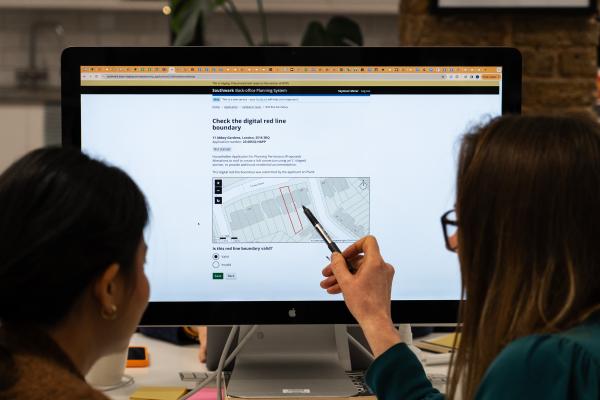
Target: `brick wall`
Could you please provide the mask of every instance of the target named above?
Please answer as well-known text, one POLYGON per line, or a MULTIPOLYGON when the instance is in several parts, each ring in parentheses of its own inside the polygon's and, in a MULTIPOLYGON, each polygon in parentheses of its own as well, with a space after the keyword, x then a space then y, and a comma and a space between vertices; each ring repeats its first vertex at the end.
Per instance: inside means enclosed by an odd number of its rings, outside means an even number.
POLYGON ((523 114, 563 112, 562 111, 591 113, 596 102, 597 47, 598 43, 598 24, 595 17, 578 15, 504 14, 471 14, 431 15, 428 10, 429 0, 403 0, 400 7, 399 40, 402 45, 478 45, 515 46, 523 53, 523 114))

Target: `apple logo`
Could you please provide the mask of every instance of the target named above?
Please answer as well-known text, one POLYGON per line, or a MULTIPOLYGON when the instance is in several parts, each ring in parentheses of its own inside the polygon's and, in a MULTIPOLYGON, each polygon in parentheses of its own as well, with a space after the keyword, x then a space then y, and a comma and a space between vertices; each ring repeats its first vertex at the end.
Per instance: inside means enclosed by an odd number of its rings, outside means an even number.
POLYGON ((288 314, 290 318, 295 318, 296 316, 296 312, 295 308, 293 308, 288 311, 288 314))

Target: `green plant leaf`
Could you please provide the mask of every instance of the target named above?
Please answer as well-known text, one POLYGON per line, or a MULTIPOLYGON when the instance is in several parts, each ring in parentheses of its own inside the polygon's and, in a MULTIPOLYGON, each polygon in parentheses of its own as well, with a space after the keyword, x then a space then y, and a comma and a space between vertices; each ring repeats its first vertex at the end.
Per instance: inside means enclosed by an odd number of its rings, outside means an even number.
POLYGON ((363 39, 361 30, 358 24, 354 21, 346 17, 340 16, 335 16, 330 19, 326 27, 326 31, 331 40, 338 46, 349 45, 363 46, 363 39))
POLYGON ((183 46, 195 43, 199 27, 202 28, 204 12, 206 8, 205 0, 179 0, 175 6, 175 1, 171 2, 175 7, 172 11, 171 28, 175 34, 175 39, 172 45, 179 46, 183 46))
POLYGON ((176 34, 180 31, 182 26, 185 21, 189 16, 190 12, 190 6, 191 2, 180 0, 171 0, 170 4, 172 12, 170 18, 170 27, 174 34, 176 34))
POLYGON ((324 26, 320 22, 314 21, 310 22, 305 31, 301 42, 301 46, 320 46, 327 45, 327 35, 324 26))
POLYGON ((358 24, 354 21, 345 17, 337 16, 331 18, 325 27, 320 22, 314 21, 309 24, 303 36, 301 43, 302 46, 347 46, 352 45, 359 46, 363 46, 363 40, 362 33, 358 24))

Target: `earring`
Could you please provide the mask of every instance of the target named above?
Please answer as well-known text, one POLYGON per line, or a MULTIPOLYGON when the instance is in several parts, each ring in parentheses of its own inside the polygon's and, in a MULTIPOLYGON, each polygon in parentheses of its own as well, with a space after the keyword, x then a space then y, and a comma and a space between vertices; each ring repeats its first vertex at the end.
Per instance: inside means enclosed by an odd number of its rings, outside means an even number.
POLYGON ((100 315, 101 313, 102 318, 106 320, 115 320, 117 316, 117 306, 113 304, 110 308, 110 311, 108 311, 104 308, 102 309, 100 315))

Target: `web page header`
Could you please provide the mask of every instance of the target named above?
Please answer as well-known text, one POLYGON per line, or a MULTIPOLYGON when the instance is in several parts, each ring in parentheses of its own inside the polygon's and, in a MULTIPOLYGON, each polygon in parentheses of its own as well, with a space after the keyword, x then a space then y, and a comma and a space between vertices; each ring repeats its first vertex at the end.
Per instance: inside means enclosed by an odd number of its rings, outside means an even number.
POLYGON ((147 66, 81 66, 81 86, 230 86, 412 86, 499 86, 502 76, 502 67, 471 66, 467 67, 455 66, 384 66, 380 67, 368 66, 259 66, 147 66))

